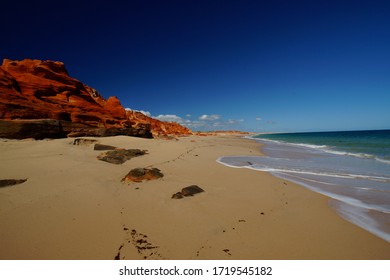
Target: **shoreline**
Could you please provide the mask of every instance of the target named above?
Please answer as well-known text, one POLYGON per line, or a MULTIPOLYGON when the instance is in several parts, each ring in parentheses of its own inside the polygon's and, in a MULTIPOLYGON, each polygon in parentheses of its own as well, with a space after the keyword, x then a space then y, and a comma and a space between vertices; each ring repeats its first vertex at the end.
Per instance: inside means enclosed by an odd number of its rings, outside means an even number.
POLYGON ((147 139, 120 136, 101 138, 92 138, 103 144, 127 149, 134 148, 148 151, 146 155, 133 158, 120 165, 100 161, 95 158, 103 151, 93 151, 93 145, 72 145, 73 139, 43 140, 0 140, 0 150, 4 160, 0 164, 1 179, 28 179, 25 183, 0 189, 0 259, 115 259, 183 259, 187 260, 244 259, 390 259, 390 244, 341 218, 328 205, 329 198, 264 172, 257 172, 247 169, 229 168, 215 161, 220 157, 238 155, 261 155, 260 145, 255 141, 237 136, 187 136, 177 140, 147 139), (138 183, 124 183, 120 181, 131 169, 137 167, 158 168, 165 176, 160 179, 138 183), (173 194, 190 185, 197 185, 203 189, 203 193, 181 199, 171 199, 173 194))
MULTIPOLYGON (((366 156, 361 156, 345 148, 345 151, 332 149, 331 143, 335 143, 336 139, 321 139, 321 143, 313 138, 301 138, 294 136, 290 142, 290 138, 263 139, 253 139, 263 144, 262 149, 267 157, 223 157, 218 161, 230 167, 242 167, 270 173, 277 177, 300 185, 310 190, 329 197, 332 208, 336 210, 340 216, 387 241, 390 242, 389 208, 387 203, 390 197, 385 193, 389 186, 389 178, 386 174, 390 171, 389 166, 381 162, 373 155, 363 154, 366 156)), ((349 132, 343 132, 340 142, 347 147, 349 136, 344 135, 349 132)), ((379 153, 372 148, 366 152, 379 153)), ((314 137, 320 133, 309 133, 314 137)), ((359 132, 353 132, 355 136, 359 132)), ((334 137, 338 135, 336 131, 334 137)))

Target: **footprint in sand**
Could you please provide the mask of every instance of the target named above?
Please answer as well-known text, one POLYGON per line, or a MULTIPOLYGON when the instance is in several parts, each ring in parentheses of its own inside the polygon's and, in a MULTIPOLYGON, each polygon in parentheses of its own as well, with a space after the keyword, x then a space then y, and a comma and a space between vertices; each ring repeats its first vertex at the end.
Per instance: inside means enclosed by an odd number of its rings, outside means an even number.
MULTIPOLYGON (((218 247, 220 248, 216 248, 216 246, 213 246, 214 248, 213 250, 217 252, 221 252, 221 256, 225 255, 227 257, 232 257, 232 254, 231 249, 225 248, 221 246, 226 246, 230 243, 232 239, 230 238, 238 238, 236 237, 242 238, 240 235, 240 228, 241 228, 240 224, 247 223, 247 219, 238 219, 237 221, 230 225, 226 225, 223 229, 222 227, 221 235, 214 236, 214 238, 220 240, 218 241, 224 240, 225 245, 222 245, 222 242, 218 247), (239 224, 236 223, 238 222, 239 224)), ((213 243, 212 239, 210 239, 197 251, 196 252, 196 257, 200 259, 201 255, 205 254, 207 255, 206 251, 212 250, 212 246, 207 246, 206 244, 208 244, 213 243)))
POLYGON ((147 240, 148 236, 144 234, 138 232, 134 229, 130 230, 129 228, 124 225, 123 229, 126 233, 126 237, 124 242, 119 246, 117 254, 114 259, 116 260, 131 259, 164 259, 158 251, 159 246, 154 246, 147 240))
POLYGON ((224 251, 227 255, 231 256, 230 250, 228 249, 223 249, 225 250, 221 250, 224 251))

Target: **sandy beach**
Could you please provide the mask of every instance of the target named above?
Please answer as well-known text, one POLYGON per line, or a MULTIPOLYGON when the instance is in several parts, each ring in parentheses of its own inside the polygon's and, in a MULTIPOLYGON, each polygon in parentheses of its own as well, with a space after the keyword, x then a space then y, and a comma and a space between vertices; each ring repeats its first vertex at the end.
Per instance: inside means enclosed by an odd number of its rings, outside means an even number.
POLYGON ((96 159, 103 151, 95 151, 93 142, 74 145, 74 139, 40 140, 0 140, 0 179, 28 179, 24 183, 0 188, 0 259, 157 259, 207 260, 212 259, 390 259, 390 244, 341 218, 328 205, 328 198, 297 185, 277 178, 267 173, 246 169, 230 168, 216 162, 219 157, 233 155, 261 155, 259 143, 239 136, 221 135, 217 136, 195 136, 183 137, 176 140, 148 139, 120 136, 94 139, 100 144, 111 145, 119 148, 147 150, 147 154, 133 158, 122 164, 113 164, 96 159), (122 178, 132 169, 139 168, 158 168, 164 176, 159 179, 137 183, 121 182, 122 178), (180 199, 172 199, 172 195, 191 185, 198 185, 204 192, 180 199))

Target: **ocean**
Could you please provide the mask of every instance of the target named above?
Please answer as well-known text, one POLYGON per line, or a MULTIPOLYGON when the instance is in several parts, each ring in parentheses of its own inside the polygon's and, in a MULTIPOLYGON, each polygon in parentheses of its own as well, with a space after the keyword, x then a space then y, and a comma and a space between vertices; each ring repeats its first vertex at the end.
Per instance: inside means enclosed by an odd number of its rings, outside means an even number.
POLYGON ((345 219, 361 227, 383 239, 390 242, 390 130, 372 130, 368 131, 349 131, 270 134, 262 134, 250 137, 263 144, 262 149, 265 156, 237 156, 221 157, 216 161, 231 167, 248 168, 260 171, 270 172, 275 176, 297 183, 311 190, 330 197, 329 205, 333 208, 345 219))

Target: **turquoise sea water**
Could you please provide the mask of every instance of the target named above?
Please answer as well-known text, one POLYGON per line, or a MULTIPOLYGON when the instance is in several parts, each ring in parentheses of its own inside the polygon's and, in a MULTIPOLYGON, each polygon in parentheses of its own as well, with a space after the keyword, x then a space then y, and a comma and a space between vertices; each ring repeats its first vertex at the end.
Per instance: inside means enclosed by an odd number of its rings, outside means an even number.
POLYGON ((322 149, 328 152, 337 153, 359 157, 374 158, 378 160, 387 161, 390 165, 390 130, 370 130, 368 131, 348 131, 326 132, 301 133, 268 134, 255 136, 255 138, 264 139, 311 146, 314 148, 322 149))
POLYGON ((330 132, 303 133, 261 134, 251 138, 263 144, 262 149, 265 156, 261 157, 255 156, 239 156, 218 158, 218 162, 231 167, 248 168, 255 170, 269 172, 278 177, 295 182, 311 190, 324 194, 331 198, 330 205, 344 218, 353 223, 390 242, 390 130, 375 130, 370 131, 352 131, 330 132))

